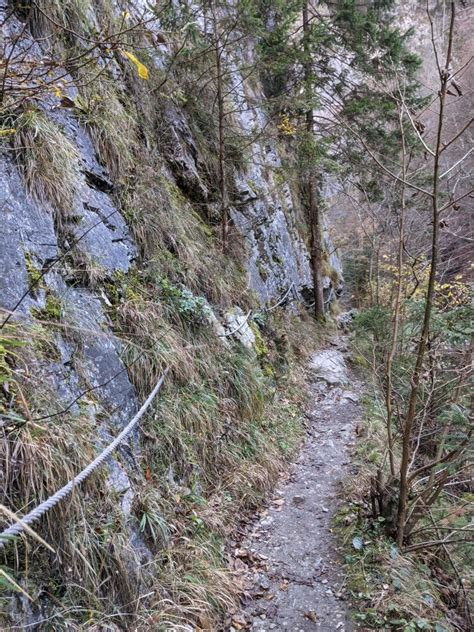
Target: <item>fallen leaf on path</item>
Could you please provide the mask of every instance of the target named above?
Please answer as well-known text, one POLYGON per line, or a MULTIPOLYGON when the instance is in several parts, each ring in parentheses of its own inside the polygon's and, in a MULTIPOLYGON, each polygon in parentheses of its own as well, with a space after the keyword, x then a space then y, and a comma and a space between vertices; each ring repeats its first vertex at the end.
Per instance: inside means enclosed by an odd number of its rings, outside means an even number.
POLYGON ((311 610, 310 611, 306 611, 304 614, 304 617, 314 622, 316 622, 317 618, 317 614, 315 611, 311 610))
POLYGON ((245 618, 241 615, 236 614, 232 618, 231 623, 234 628, 238 630, 240 630, 248 628, 248 624, 245 618))
POLYGON ((231 558, 229 565, 232 570, 241 571, 248 571, 249 567, 248 566, 242 559, 238 558, 231 558))

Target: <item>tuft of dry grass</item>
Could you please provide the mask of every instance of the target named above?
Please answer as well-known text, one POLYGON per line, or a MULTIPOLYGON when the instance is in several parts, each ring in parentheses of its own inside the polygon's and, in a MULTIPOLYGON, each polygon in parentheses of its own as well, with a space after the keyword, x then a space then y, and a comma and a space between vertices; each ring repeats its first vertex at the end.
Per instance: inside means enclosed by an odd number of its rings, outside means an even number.
POLYGON ((30 20, 30 28, 34 37, 42 40, 44 46, 57 46, 59 42, 67 36, 71 42, 80 41, 73 33, 87 34, 88 26, 88 12, 91 6, 91 0, 35 0, 34 3, 25 3, 26 14, 30 20), (65 27, 69 29, 66 33, 61 27, 65 27), (32 4, 31 11, 29 5, 32 4))
POLYGON ((106 279, 108 275, 107 271, 86 252, 75 246, 68 254, 66 261, 66 271, 67 275, 73 278, 83 286, 94 289, 98 288, 106 279))
POLYGON ((76 113, 89 132, 99 160, 103 164, 116 184, 124 184, 130 176, 132 171, 141 169, 137 156, 138 138, 137 125, 130 103, 126 103, 126 97, 118 92, 116 87, 106 72, 95 65, 89 65, 78 71, 77 83, 79 87, 80 97, 76 99, 76 113))
MULTIPOLYGON (((130 530, 120 510, 120 503, 109 488, 103 470, 94 474, 80 490, 49 512, 35 527, 39 535, 54 548, 52 552, 28 538, 17 539, 6 551, 6 563, 14 574, 21 573, 23 588, 36 599, 38 591, 48 584, 55 620, 66 629, 81 629, 74 619, 60 613, 64 608, 54 609, 61 599, 63 604, 72 604, 75 614, 92 612, 113 615, 120 606, 135 612, 145 571, 134 572, 140 565, 130 544, 130 530)), ((51 330, 41 324, 18 321, 7 326, 0 340, 0 354, 3 358, 0 409, 2 420, 0 428, 0 466, 3 473, 0 503, 22 515, 54 493, 93 460, 97 452, 97 423, 86 407, 60 416, 37 420, 49 412, 53 413, 64 404, 57 400, 57 392, 48 377, 52 340, 51 330)), ((11 521, 2 519, 2 528, 11 521)))
POLYGON ((231 573, 223 568, 222 552, 220 542, 209 538, 202 534, 194 537, 185 537, 175 540, 172 552, 164 552, 158 562, 163 570, 159 576, 159 583, 161 590, 150 606, 147 624, 150 629, 175 631, 189 629, 191 624, 203 630, 214 630, 218 628, 226 612, 235 607, 236 591, 235 579, 231 573))
POLYGON ((13 144, 18 165, 23 176, 28 190, 38 202, 51 204, 55 214, 55 222, 58 227, 63 226, 65 220, 73 215, 75 198, 79 173, 79 157, 76 149, 59 128, 40 111, 31 107, 20 114, 15 123, 16 131, 13 137, 13 144))

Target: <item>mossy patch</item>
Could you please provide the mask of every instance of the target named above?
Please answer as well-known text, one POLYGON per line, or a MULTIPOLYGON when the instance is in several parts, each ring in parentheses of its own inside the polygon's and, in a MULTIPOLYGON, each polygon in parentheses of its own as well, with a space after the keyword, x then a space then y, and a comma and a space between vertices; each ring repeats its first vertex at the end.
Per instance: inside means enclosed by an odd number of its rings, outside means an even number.
POLYGON ((34 258, 33 254, 26 250, 24 254, 25 265, 27 273, 28 280, 28 284, 30 288, 30 294, 34 297, 36 296, 39 288, 42 277, 41 271, 35 264, 34 258))
POLYGON ((45 299, 45 305, 41 308, 32 308, 31 311, 32 315, 37 319, 43 321, 59 322, 61 318, 62 308, 62 301, 51 291, 47 289, 45 299))
POLYGON ((270 361, 270 352, 266 341, 260 330, 259 326, 254 322, 250 322, 249 325, 254 335, 255 340, 254 349, 258 360, 262 368, 263 373, 266 377, 275 378, 275 371, 270 361))

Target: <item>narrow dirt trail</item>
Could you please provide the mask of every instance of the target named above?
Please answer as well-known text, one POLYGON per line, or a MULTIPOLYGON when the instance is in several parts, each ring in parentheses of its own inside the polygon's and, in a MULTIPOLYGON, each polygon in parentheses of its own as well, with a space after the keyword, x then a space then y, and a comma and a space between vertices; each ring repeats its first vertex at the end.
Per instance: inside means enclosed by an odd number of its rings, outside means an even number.
POLYGON ((337 494, 339 481, 349 474, 348 451, 354 440, 354 431, 361 414, 358 399, 362 385, 346 364, 347 353, 344 338, 336 338, 331 347, 314 355, 311 363, 312 383, 312 404, 309 411, 307 436, 298 459, 292 466, 288 477, 282 483, 268 509, 263 512, 242 545, 258 562, 244 611, 251 630, 262 632, 270 630, 294 632, 322 630, 330 632, 355 630, 354 625, 349 619, 344 584, 336 542, 331 530, 331 522, 338 505, 337 494))

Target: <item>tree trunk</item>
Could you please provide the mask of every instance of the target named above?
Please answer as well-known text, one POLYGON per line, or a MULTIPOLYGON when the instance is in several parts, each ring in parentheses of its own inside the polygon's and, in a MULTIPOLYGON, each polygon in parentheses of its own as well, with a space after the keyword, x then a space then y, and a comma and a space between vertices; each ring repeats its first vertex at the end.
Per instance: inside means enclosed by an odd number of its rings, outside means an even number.
MULTIPOLYGON (((310 228, 310 252, 313 283, 314 305, 315 318, 324 318, 324 300, 322 276, 323 251, 322 234, 322 220, 321 211, 317 201, 314 168, 311 164, 308 168, 307 184, 308 198, 308 216, 310 228)), ((311 59, 309 41, 310 26, 308 8, 309 4, 307 0, 303 7, 303 22, 305 59, 304 64, 306 95, 308 102, 308 109, 306 113, 306 130, 309 137, 314 137, 314 116, 311 102, 313 89, 311 59)))
MULTIPOLYGON (((390 347, 386 362, 386 391, 385 395, 386 411, 386 425, 388 445, 390 470, 391 475, 395 477, 395 470, 393 450, 393 413, 392 398, 393 392, 392 373, 393 363, 397 346, 397 341, 399 329, 402 292, 403 259, 405 235, 405 210, 406 206, 405 197, 405 185, 403 182, 401 186, 400 199, 399 236, 397 266, 398 282, 395 299, 391 341, 390 347)), ((405 136, 403 126, 403 112, 400 107, 399 114, 399 121, 402 143, 402 178, 404 182, 406 178, 406 155, 405 136)))
POLYGON ((229 202, 227 184, 225 145, 225 108, 223 84, 222 73, 222 54, 223 48, 220 43, 220 36, 218 27, 217 18, 213 5, 212 4, 214 45, 215 51, 216 77, 217 87, 218 129, 218 147, 219 183, 221 214, 221 225, 222 247, 223 252, 227 252, 228 240, 228 216, 229 202))

